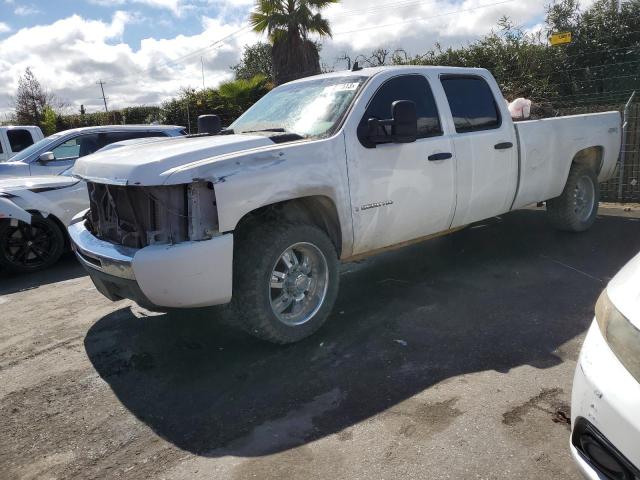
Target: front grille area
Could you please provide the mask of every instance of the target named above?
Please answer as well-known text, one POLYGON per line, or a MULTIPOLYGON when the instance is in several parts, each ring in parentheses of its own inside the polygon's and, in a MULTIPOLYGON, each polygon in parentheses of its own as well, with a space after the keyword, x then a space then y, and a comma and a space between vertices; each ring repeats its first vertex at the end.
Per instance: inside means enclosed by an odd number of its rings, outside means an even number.
POLYGON ((90 213, 87 219, 87 226, 94 236, 108 242, 133 248, 142 248, 152 244, 179 243, 187 240, 189 233, 187 186, 183 185, 153 187, 117 186, 88 182, 88 189, 90 204, 90 213))

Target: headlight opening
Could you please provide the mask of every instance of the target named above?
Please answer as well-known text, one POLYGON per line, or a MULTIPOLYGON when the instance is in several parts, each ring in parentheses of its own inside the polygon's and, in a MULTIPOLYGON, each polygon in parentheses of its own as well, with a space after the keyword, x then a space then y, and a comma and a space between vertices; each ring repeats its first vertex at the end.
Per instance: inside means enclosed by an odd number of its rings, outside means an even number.
POLYGON ((595 308, 596 320, 601 332, 607 343, 613 352, 619 360, 637 381, 640 382, 640 330, 633 325, 615 306, 611 301, 605 289, 598 300, 595 308))

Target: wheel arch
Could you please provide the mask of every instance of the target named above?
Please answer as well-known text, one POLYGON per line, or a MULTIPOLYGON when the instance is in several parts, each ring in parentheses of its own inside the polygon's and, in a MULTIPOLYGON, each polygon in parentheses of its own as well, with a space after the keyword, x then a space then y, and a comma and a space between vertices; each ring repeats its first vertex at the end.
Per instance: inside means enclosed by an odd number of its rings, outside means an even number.
POLYGON ((344 246, 343 233, 336 203, 330 197, 323 195, 311 195, 278 202, 262 206, 247 213, 238 221, 235 230, 239 231, 249 228, 255 221, 275 221, 281 219, 292 221, 303 221, 317 226, 327 234, 335 246, 339 257, 341 258, 344 246))
POLYGON ((603 168, 604 160, 604 146, 591 146, 580 150, 573 156, 571 165, 576 164, 586 165, 594 171, 598 176, 603 168))

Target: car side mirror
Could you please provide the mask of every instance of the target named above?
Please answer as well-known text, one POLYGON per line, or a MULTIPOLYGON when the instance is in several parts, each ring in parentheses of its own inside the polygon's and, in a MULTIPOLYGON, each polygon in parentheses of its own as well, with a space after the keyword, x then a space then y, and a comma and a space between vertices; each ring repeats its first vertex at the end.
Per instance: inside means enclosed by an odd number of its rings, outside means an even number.
POLYGON ((392 130, 392 139, 394 143, 412 143, 416 141, 418 133, 417 120, 417 108, 414 101, 400 100, 392 103, 392 115, 393 119, 392 130))
POLYGON ((39 162, 40 163, 44 165, 55 160, 55 156, 53 152, 49 151, 45 152, 40 155, 38 160, 39 162))
POLYGON ((406 100, 399 100, 392 103, 391 111, 392 119, 384 119, 370 118, 367 122, 367 139, 368 147, 374 147, 379 143, 387 143, 390 141, 394 143, 411 143, 416 141, 418 132, 417 123, 417 110, 415 102, 406 100), (392 133, 389 135, 385 127, 390 127, 392 133))

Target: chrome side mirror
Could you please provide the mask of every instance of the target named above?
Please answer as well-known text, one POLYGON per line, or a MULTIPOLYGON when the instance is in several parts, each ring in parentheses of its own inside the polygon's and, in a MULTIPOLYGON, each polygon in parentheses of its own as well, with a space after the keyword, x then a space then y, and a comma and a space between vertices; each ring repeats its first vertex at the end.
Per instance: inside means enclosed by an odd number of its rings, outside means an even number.
POLYGON ((45 152, 40 155, 38 161, 42 164, 46 164, 55 160, 55 156, 53 152, 49 151, 45 152))

